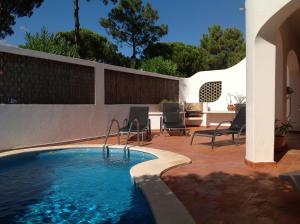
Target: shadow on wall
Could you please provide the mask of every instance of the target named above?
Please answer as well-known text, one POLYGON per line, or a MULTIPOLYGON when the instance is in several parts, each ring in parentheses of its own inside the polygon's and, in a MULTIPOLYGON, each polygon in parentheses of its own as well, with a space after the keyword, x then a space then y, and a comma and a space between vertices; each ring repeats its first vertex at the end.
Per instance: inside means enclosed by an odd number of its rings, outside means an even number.
POLYGON ((239 224, 266 223, 300 223, 300 192, 296 192, 289 183, 281 181, 276 177, 261 173, 254 173, 248 176, 240 175, 233 175, 221 172, 215 172, 203 177, 199 175, 193 174, 182 176, 169 176, 166 174, 163 179, 171 189, 183 203, 197 223, 235 223, 239 224))

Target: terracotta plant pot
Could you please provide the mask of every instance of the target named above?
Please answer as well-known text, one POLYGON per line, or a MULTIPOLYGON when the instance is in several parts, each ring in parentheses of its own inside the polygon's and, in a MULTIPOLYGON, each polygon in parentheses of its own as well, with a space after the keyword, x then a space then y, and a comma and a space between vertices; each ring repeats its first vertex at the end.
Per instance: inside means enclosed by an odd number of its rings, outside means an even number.
POLYGON ((275 142, 274 146, 275 150, 279 151, 285 149, 287 145, 287 140, 286 136, 275 136, 275 142))
POLYGON ((229 104, 227 107, 228 111, 234 111, 235 109, 235 105, 229 104))

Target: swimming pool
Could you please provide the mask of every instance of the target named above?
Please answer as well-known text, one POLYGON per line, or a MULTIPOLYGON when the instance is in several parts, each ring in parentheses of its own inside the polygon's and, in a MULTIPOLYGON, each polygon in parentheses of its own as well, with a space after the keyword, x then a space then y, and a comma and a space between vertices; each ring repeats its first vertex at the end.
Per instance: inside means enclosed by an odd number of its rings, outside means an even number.
POLYGON ((156 157, 150 154, 137 151, 130 151, 130 156, 126 155, 123 150, 117 149, 110 150, 109 156, 102 152, 102 149, 96 148, 85 148, 83 149, 71 149, 36 153, 28 153, 0 159, 0 223, 142 223, 149 224, 155 222, 149 207, 143 195, 138 188, 135 187, 130 176, 129 171, 131 167, 144 161, 155 159, 156 157))

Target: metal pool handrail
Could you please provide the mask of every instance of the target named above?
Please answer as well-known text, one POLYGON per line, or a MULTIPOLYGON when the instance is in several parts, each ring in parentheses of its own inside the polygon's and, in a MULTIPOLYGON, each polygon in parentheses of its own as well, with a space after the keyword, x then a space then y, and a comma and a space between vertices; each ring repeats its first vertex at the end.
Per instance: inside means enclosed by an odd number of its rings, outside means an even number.
POLYGON ((130 124, 129 130, 127 136, 126 142, 125 145, 124 150, 128 149, 127 147, 130 134, 133 124, 136 123, 137 125, 137 132, 138 134, 137 133, 138 142, 139 146, 140 144, 140 136, 139 138, 140 134, 140 129, 139 131, 140 127, 139 121, 136 117, 130 124))
POLYGON ((118 135, 117 133, 118 137, 118 144, 120 144, 120 131, 119 133, 120 129, 120 126, 118 120, 114 119, 112 119, 110 123, 110 125, 106 135, 105 141, 103 147, 104 150, 106 147, 107 142, 110 134, 113 123, 116 123, 117 125, 118 131, 118 135))

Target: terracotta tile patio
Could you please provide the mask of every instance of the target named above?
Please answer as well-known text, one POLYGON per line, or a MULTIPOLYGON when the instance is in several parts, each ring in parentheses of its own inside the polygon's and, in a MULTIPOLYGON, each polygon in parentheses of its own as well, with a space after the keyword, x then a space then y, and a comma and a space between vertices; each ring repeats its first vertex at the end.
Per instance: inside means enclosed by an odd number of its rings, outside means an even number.
MULTIPOLYGON (((151 147, 176 152, 187 156, 193 160, 191 164, 172 169, 163 174, 162 178, 182 202, 194 218, 197 223, 262 223, 300 223, 300 192, 296 191, 290 183, 279 180, 278 176, 283 173, 293 171, 300 170, 300 150, 294 149, 283 153, 275 154, 280 159, 276 166, 272 168, 253 168, 246 166, 244 162, 245 154, 245 147, 244 140, 240 146, 233 145, 230 136, 223 136, 217 138, 215 150, 210 149, 210 138, 196 137, 192 146, 189 146, 190 136, 169 136, 167 133, 162 135, 154 134, 151 142, 146 142, 145 145, 151 147)), ((291 146, 300 146, 299 135, 293 135, 291 138, 291 146)), ((103 140, 88 141, 83 143, 103 143, 103 140)), ((115 139, 111 139, 111 143, 115 143, 115 139)), ((135 141, 130 143, 137 144, 135 141)))

